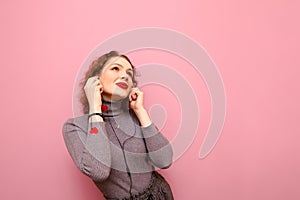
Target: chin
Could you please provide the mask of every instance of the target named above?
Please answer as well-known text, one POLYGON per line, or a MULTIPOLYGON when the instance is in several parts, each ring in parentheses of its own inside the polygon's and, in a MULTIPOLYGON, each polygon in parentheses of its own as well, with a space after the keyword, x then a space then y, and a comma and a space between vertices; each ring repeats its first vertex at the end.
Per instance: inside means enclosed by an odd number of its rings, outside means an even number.
POLYGON ((112 100, 119 101, 117 100, 122 100, 128 98, 128 95, 130 94, 117 94, 112 96, 112 100))

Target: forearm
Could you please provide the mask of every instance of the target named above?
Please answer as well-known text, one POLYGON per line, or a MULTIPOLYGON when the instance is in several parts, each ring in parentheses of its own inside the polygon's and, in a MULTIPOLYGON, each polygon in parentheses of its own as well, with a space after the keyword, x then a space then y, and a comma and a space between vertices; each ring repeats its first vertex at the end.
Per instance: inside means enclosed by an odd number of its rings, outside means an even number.
POLYGON ((142 127, 146 127, 150 125, 151 125, 152 122, 148 113, 146 109, 142 108, 138 110, 136 110, 134 111, 142 127))
POLYGON ((159 132, 153 123, 148 126, 143 128, 142 129, 142 130, 145 140, 146 145, 149 152, 149 156, 154 165, 160 168, 165 168, 169 167, 172 163, 173 156, 173 152, 172 147, 168 140, 164 137, 160 131, 159 132))
MULTIPOLYGON (((107 137, 105 130, 105 124, 102 122, 93 122, 89 124, 88 131, 85 143, 85 153, 90 154, 92 156, 96 159, 95 160, 99 162, 107 167, 110 167, 111 156, 110 147, 110 142, 108 138, 107 137), (92 129, 95 130, 96 128, 96 131, 91 131, 92 129)), ((84 160, 86 158, 90 158, 88 157, 83 157, 83 160, 88 162, 91 160, 84 160)), ((89 166, 92 167, 94 166, 89 166)))
MULTIPOLYGON (((69 152, 73 160, 76 165, 82 172, 90 177, 95 180, 100 181, 105 180, 109 176, 110 170, 110 164, 111 160, 110 147, 109 142, 105 134, 103 122, 95 122, 89 124, 87 132, 81 129, 80 125, 76 123, 75 119, 73 120, 69 120, 64 124, 63 129, 63 134, 66 145, 69 152), (98 129, 98 133, 89 133, 92 127, 98 129)), ((87 123, 86 118, 84 123, 87 123)))

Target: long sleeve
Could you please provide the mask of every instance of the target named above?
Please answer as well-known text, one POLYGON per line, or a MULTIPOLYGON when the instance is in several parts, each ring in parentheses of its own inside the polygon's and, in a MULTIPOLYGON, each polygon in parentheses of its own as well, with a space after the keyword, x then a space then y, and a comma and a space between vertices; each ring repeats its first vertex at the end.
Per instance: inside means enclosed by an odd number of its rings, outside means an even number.
POLYGON ((170 167, 172 163, 173 151, 171 145, 167 139, 162 135, 160 131, 157 130, 155 125, 153 123, 146 127, 142 127, 142 132, 144 136, 146 145, 148 150, 150 159, 154 165, 162 169, 170 167))
POLYGON ((71 156, 75 164, 81 172, 85 174, 94 180, 99 182, 103 181, 108 178, 110 173, 111 159, 110 144, 106 134, 104 122, 96 122, 88 124, 88 120, 87 117, 79 117, 77 118, 69 119, 64 123, 62 131, 65 143, 69 153, 71 156), (98 132, 90 133, 92 127, 97 128, 98 132))

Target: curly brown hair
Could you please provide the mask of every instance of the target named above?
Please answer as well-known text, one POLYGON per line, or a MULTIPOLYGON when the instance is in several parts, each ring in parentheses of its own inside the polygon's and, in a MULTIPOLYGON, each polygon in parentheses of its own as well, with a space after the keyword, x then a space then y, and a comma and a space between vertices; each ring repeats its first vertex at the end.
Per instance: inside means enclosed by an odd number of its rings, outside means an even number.
MULTIPOLYGON (((92 62, 84 77, 80 83, 81 92, 80 95, 80 102, 82 106, 82 112, 85 114, 89 113, 89 105, 88 100, 85 93, 84 88, 84 87, 86 83, 89 78, 100 74, 107 61, 111 58, 116 57, 122 57, 126 59, 129 62, 133 69, 133 79, 132 77, 133 82, 133 86, 135 87, 137 86, 137 82, 135 78, 136 71, 132 63, 128 57, 116 51, 110 51, 110 52, 103 55, 98 58, 92 62)), ((127 98, 126 98, 127 100, 129 99, 127 98)), ((126 103, 126 101, 123 102, 126 103)))

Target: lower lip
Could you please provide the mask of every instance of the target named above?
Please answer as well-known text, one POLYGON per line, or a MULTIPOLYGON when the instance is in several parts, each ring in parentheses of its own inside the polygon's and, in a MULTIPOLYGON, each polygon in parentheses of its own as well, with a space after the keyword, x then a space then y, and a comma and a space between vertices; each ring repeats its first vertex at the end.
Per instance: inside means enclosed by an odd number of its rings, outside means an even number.
POLYGON ((129 87, 127 85, 123 84, 119 84, 117 83, 116 85, 123 89, 127 89, 129 87))

